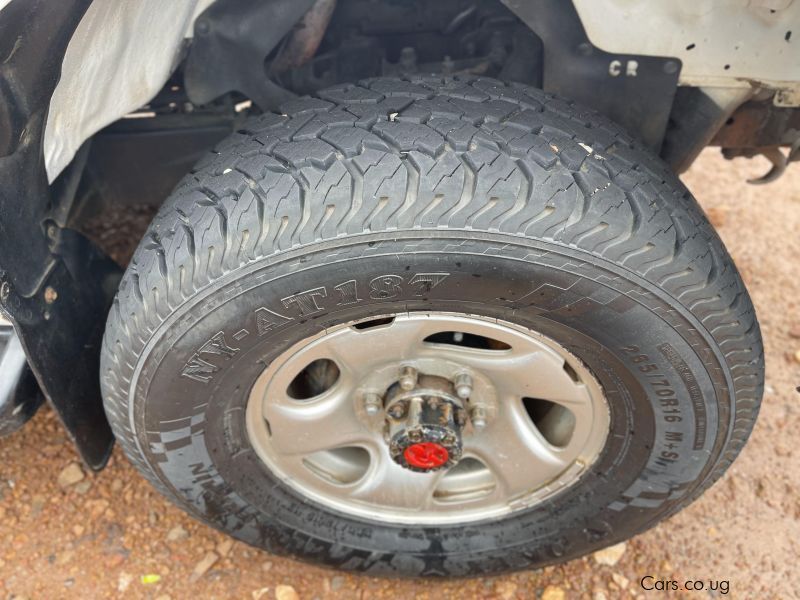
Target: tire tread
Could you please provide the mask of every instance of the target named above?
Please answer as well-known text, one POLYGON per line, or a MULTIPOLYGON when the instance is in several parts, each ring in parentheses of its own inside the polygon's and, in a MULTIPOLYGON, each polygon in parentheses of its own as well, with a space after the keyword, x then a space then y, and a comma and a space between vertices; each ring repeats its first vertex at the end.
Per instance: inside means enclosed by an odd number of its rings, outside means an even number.
POLYGON ((662 288, 702 322, 721 349, 734 383, 729 440, 696 497, 720 476, 740 452, 755 423, 763 387, 763 350, 754 309, 734 264, 694 198, 664 164, 606 118, 566 100, 526 87, 487 79, 414 77, 409 79, 375 79, 335 87, 285 104, 281 113, 254 117, 202 159, 177 187, 153 221, 123 279, 109 317, 102 354, 101 379, 108 418, 124 451, 157 488, 170 495, 146 466, 128 416, 128 390, 135 363, 148 339, 175 308, 222 276, 257 260, 318 241, 366 232, 445 227, 487 230, 515 236, 531 236, 590 253, 621 266, 662 288))

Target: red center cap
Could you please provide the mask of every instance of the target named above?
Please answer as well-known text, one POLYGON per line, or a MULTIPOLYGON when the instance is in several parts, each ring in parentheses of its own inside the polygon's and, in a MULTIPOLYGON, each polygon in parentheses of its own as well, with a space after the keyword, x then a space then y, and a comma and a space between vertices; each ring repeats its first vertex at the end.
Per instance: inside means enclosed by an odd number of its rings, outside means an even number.
POLYGON ((445 464, 449 459, 449 451, 443 446, 433 442, 422 442, 408 446, 404 451, 404 456, 408 464, 414 467, 424 469, 431 469, 439 467, 445 464))

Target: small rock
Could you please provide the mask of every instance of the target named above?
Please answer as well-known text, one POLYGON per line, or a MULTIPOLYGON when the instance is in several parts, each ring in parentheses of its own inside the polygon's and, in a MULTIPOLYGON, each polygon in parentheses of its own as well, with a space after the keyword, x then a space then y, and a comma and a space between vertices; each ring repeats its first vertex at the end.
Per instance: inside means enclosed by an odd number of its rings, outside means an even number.
POLYGON ((189 534, 182 526, 178 525, 179 526, 174 527, 168 532, 166 537, 167 541, 171 542, 180 541, 188 538, 189 534))
POLYGON ((789 336, 795 339, 800 339, 800 325, 794 325, 796 326, 791 327, 789 331, 789 336))
POLYGON ((731 495, 732 499, 736 499, 737 493, 739 488, 739 484, 736 477, 730 473, 727 481, 727 485, 731 495))
POLYGON ((125 592, 128 588, 133 580, 133 576, 127 573, 121 573, 118 580, 118 584, 117 588, 119 592, 125 592))
POLYGON ((604 591, 600 590, 596 590, 593 594, 593 600, 608 600, 608 598, 604 591))
POLYGON ((623 542, 598 551, 593 554, 593 557, 596 563, 601 565, 614 566, 617 564, 624 554, 626 549, 626 543, 623 542))
POLYGON ((273 565, 272 561, 265 561, 261 566, 262 570, 266 571, 270 571, 272 569, 273 565))
POLYGON ((541 600, 565 600, 566 596, 565 592, 562 588, 552 585, 548 585, 544 590, 541 597, 541 600))
POLYGON ((74 489, 77 494, 83 495, 87 493, 90 489, 92 485, 92 482, 88 480, 84 480, 75 485, 73 489, 74 489))
POLYGON ((515 596, 517 589, 517 584, 512 581, 500 581, 495 585, 495 589, 499 596, 504 600, 509 600, 515 596))
POLYGON ((47 499, 41 495, 34 495, 31 504, 31 511, 33 516, 40 514, 43 510, 46 504, 47 499))
POLYGON ((331 578, 330 586, 332 591, 338 591, 344 586, 345 582, 344 577, 340 576, 335 576, 331 578))
POLYGON ((217 544, 216 548, 216 552, 222 557, 226 557, 230 552, 233 546, 233 540, 229 539, 226 539, 217 544))
POLYGON ((120 492, 121 491, 123 487, 123 483, 121 479, 114 479, 111 484, 110 487, 111 492, 116 493, 120 492))
POLYGON ((104 561, 104 566, 108 569, 113 569, 120 566, 124 562, 126 558, 124 554, 116 552, 107 557, 104 561))
POLYGON ((617 573, 612 573, 612 579, 622 590, 627 589, 630 582, 627 578, 622 575, 617 573))
POLYGON ((191 580, 196 581, 206 574, 211 567, 219 560, 219 556, 214 552, 208 552, 195 566, 192 573, 191 580))
POLYGON ((794 352, 793 357, 795 361, 796 362, 800 363, 800 350, 798 350, 794 352))
POLYGON ((82 469, 77 463, 73 462, 63 469, 59 475, 57 480, 58 484, 62 489, 66 489, 80 482, 84 479, 85 475, 82 469))
POLYGON ((85 527, 81 525, 75 525, 72 529, 73 532, 76 537, 78 537, 82 536, 85 531, 85 527))
POLYGON ((290 585, 281 584, 276 587, 275 592, 275 596, 276 600, 299 600, 299 596, 295 588, 290 585))
POLYGON ((252 592, 251 593, 252 600, 260 600, 268 594, 270 587, 263 587, 259 589, 252 592))
POLYGON ((90 519, 94 520, 98 518, 107 510, 108 506, 108 501, 102 498, 97 500, 90 500, 85 503, 86 508, 89 510, 90 515, 90 519))

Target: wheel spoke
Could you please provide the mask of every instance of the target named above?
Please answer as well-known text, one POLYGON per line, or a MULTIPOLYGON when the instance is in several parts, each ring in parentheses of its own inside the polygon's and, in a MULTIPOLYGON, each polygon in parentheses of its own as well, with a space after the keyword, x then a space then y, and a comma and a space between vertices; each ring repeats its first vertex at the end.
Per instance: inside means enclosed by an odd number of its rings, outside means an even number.
POLYGON ((351 489, 350 497, 361 502, 391 507, 402 510, 424 510, 432 504, 434 491, 446 471, 445 469, 428 473, 418 473, 407 470, 395 463, 389 456, 385 448, 376 447, 372 455, 372 464, 362 480, 351 489))
POLYGON ((498 490, 502 495, 510 498, 537 488, 558 476, 568 465, 557 450, 553 449, 536 430, 530 421, 520 400, 503 404, 497 417, 485 430, 475 435, 465 438, 464 447, 464 456, 473 456, 485 464, 492 472, 498 483, 498 490))
POLYGON ((332 336, 326 341, 326 349, 333 359, 343 368, 357 374, 367 373, 377 365, 390 361, 394 362, 416 357, 429 326, 424 319, 406 320, 398 320, 386 325, 362 330, 351 328, 346 335, 332 336))
POLYGON ((507 351, 480 350, 444 345, 426 346, 421 352, 420 356, 429 356, 459 363, 490 376, 499 396, 532 397, 566 405, 571 408, 589 403, 590 397, 584 385, 573 380, 563 367, 564 359, 545 350, 514 349, 507 351))
POLYGON ((358 419, 355 412, 355 404, 352 394, 352 387, 347 380, 340 380, 333 388, 319 397, 309 401, 296 401, 285 396, 278 399, 268 397, 264 399, 263 413, 269 424, 272 445, 278 453, 286 455, 304 455, 323 450, 346 446, 370 443, 374 442, 374 435, 369 432, 358 419))

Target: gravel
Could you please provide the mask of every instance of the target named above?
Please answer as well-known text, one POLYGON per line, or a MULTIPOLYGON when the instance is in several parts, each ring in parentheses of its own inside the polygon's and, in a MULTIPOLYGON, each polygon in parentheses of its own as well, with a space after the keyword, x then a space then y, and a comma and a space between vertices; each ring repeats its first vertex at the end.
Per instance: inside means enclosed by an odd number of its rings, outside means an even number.
POLYGON ((68 488, 84 480, 85 475, 80 465, 76 462, 72 462, 63 469, 58 476, 57 482, 60 487, 64 489, 68 488))
MULTIPOLYGON (((399 599, 425 597, 440 599, 490 598, 605 599, 670 596, 641 590, 640 580, 649 574, 658 579, 730 580, 730 598, 798 598, 800 574, 794 566, 800 553, 800 452, 796 443, 800 422, 800 353, 800 234, 800 167, 791 168, 779 182, 765 186, 748 186, 744 180, 767 171, 766 161, 723 161, 715 150, 707 150, 684 179, 718 226, 747 283, 759 313, 766 344, 767 395, 752 439, 726 476, 688 509, 627 543, 615 561, 590 556, 564 565, 502 577, 451 581, 397 581, 344 574, 269 555, 234 541, 194 520, 162 498, 136 472, 117 449, 108 468, 97 476, 85 474, 67 437, 52 411, 44 407, 25 429, 0 442, 0 598, 99 598, 114 597, 180 600, 184 598, 302 599, 321 598, 399 599)), ((136 243, 120 241, 115 231, 139 236, 152 210, 117 210, 94 223, 95 237, 110 244, 115 260, 125 263, 136 243)), ((702 598, 710 595, 698 592, 683 597, 702 598)))
POLYGON ((615 566, 622 558, 627 548, 627 544, 624 542, 603 549, 594 553, 592 556, 594 560, 598 565, 615 566))

